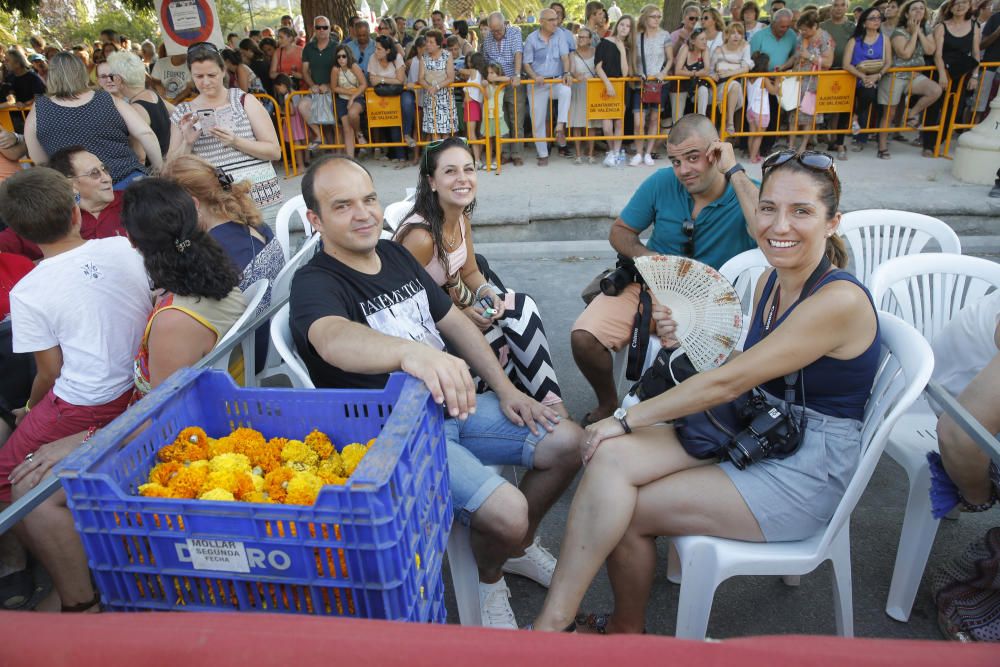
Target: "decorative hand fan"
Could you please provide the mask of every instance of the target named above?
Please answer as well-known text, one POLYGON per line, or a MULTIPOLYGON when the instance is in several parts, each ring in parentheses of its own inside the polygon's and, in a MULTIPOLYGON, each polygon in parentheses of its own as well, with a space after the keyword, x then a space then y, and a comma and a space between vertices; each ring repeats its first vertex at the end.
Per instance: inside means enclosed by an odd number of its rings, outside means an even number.
POLYGON ((677 325, 676 336, 693 364, 701 372, 718 366, 727 360, 741 337, 743 316, 740 298, 731 283, 714 269, 706 264, 681 256, 654 255, 635 258, 635 265, 658 302, 670 308, 677 325))

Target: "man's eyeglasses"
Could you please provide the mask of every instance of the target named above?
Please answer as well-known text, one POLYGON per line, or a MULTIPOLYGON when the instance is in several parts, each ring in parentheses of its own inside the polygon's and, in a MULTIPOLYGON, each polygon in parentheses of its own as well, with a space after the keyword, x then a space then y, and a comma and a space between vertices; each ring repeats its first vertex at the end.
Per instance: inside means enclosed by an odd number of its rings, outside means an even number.
POLYGON ((768 171, 780 166, 794 159, 805 167, 813 171, 825 173, 829 175, 839 199, 841 191, 841 185, 836 170, 834 158, 826 153, 815 151, 807 151, 799 152, 791 150, 786 150, 775 153, 767 157, 762 164, 762 174, 766 175, 768 171))
POLYGON ((682 251, 685 256, 692 258, 694 257, 694 240, 695 224, 692 219, 688 218, 682 222, 682 230, 687 238, 688 240, 683 244, 682 251))
POLYGON ((85 173, 76 175, 70 178, 81 178, 86 177, 94 180, 98 180, 105 174, 109 174, 107 167, 103 164, 101 164, 85 173))

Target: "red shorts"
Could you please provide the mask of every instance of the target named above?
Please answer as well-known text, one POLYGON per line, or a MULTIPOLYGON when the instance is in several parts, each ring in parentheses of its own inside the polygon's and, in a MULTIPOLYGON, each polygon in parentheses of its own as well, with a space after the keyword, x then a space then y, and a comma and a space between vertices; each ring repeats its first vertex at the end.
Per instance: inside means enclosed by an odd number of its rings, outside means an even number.
POLYGON ((465 122, 478 122, 482 120, 482 106, 480 102, 468 98, 464 103, 465 122))
POLYGON ((0 449, 0 501, 7 502, 11 501, 11 487, 8 478, 14 468, 22 462, 28 454, 34 452, 43 445, 86 430, 92 427, 103 427, 122 413, 129 405, 133 392, 131 388, 123 394, 107 404, 94 406, 76 406, 60 399, 50 390, 43 400, 33 407, 17 427, 9 439, 0 449))

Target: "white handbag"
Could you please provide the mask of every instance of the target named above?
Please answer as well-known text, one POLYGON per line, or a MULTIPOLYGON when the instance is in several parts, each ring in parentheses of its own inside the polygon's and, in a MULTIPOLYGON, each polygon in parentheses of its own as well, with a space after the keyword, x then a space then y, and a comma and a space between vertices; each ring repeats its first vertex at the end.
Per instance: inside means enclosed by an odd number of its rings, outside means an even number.
POLYGON ((800 81, 799 77, 783 77, 781 81, 779 95, 779 100, 782 110, 787 111, 793 111, 798 107, 800 98, 800 81))

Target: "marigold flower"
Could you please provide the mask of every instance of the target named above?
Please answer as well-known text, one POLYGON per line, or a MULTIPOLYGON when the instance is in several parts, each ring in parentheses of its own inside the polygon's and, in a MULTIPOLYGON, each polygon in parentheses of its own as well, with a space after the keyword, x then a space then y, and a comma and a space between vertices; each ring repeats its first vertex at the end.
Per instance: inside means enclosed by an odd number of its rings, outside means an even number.
POLYGON ((166 487, 173 476, 183 467, 182 463, 175 461, 168 461, 170 462, 161 463, 154 466, 149 475, 149 482, 166 487))
MULTIPOLYGON (((328 459, 320 462, 316 473, 325 478, 329 477, 342 478, 346 478, 344 467, 341 457, 335 451, 332 456, 328 459)), ((337 483, 331 481, 330 483, 337 483)))
POLYGON ((211 472, 223 471, 240 472, 251 473, 250 461, 246 455, 234 453, 221 454, 212 458, 209 463, 211 472))
POLYGON ((203 446, 207 446, 208 439, 209 439, 205 431, 199 427, 187 427, 180 432, 175 439, 175 443, 182 442, 189 444, 197 444, 203 446))
POLYGON ((287 485, 297 472, 285 467, 280 467, 269 473, 265 476, 266 492, 271 500, 277 503, 284 503, 287 493, 287 485))
POLYGON ((197 499, 204 500, 227 501, 234 501, 235 499, 234 495, 225 489, 215 488, 200 495, 197 499))
POLYGON ((191 442, 183 441, 179 438, 171 444, 161 448, 158 454, 158 458, 164 462, 175 461, 183 463, 207 458, 207 448, 205 443, 201 441, 195 442, 191 442))
POLYGON ((272 504, 275 502, 270 499, 266 491, 255 491, 248 496, 242 499, 246 502, 259 503, 272 504))
POLYGON ((329 437, 324 433, 315 429, 304 438, 304 443, 316 452, 320 459, 325 459, 329 457, 331 453, 336 451, 329 437))
POLYGON ((222 455, 236 452, 236 444, 229 435, 222 438, 211 440, 207 446, 207 458, 212 459, 222 455))
POLYGON ((343 464, 345 473, 348 477, 353 474, 361 460, 368 451, 364 444, 357 443, 351 443, 343 448, 340 454, 343 464))
POLYGON ((208 466, 192 466, 181 468, 168 483, 168 487, 172 493, 173 497, 178 498, 194 499, 201 493, 202 487, 208 476, 208 466))
POLYGON ((263 476, 259 474, 251 474, 251 481, 255 492, 260 492, 265 491, 266 487, 266 482, 263 476))
POLYGON ((281 458, 285 463, 286 466, 293 467, 289 464, 302 464, 295 469, 304 469, 315 468, 319 461, 319 456, 309 447, 301 441, 295 440, 289 440, 282 449, 281 454, 281 458))
POLYGON ((139 486, 138 491, 140 496, 158 498, 169 498, 173 496, 170 489, 158 483, 148 483, 139 486))
POLYGON ((285 504, 306 505, 313 505, 323 485, 323 480, 316 475, 310 472, 298 472, 288 483, 285 504))
POLYGON ((375 442, 377 438, 372 438, 366 442, 366 448, 370 449, 371 447, 375 442))

